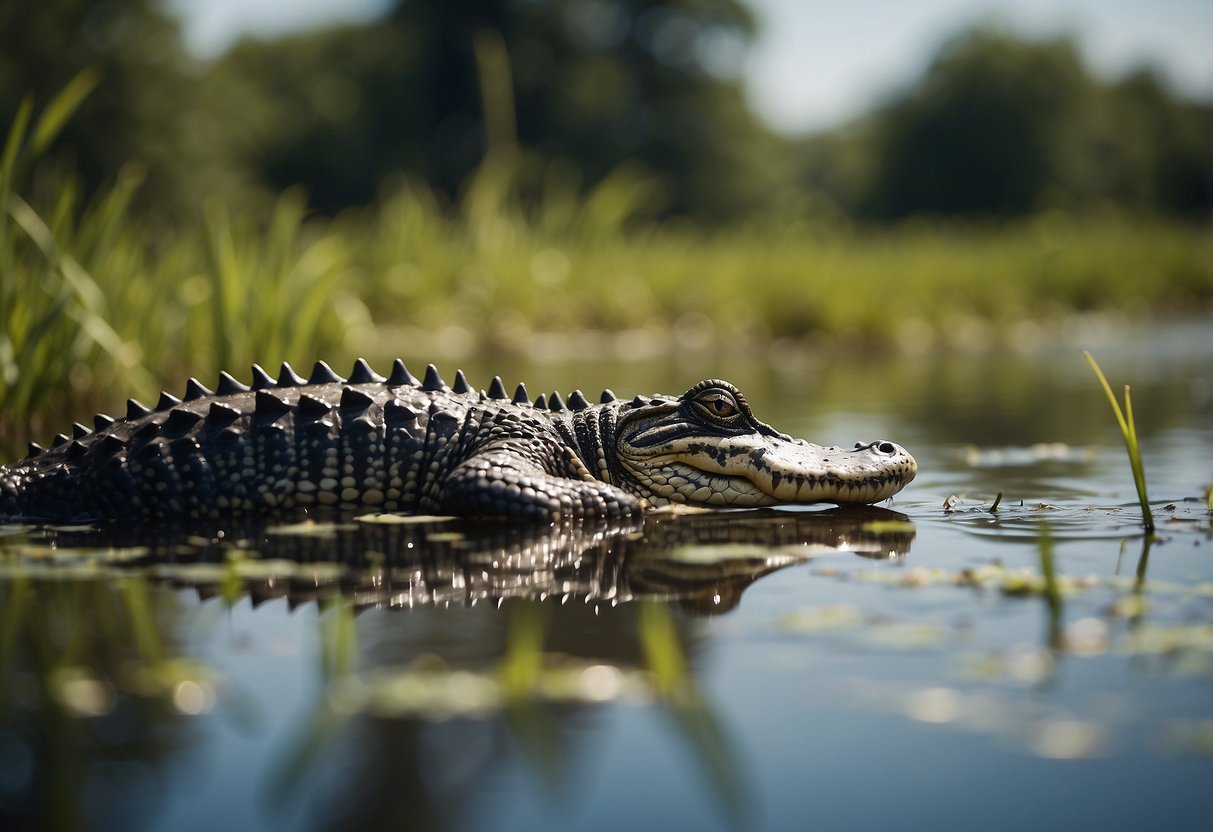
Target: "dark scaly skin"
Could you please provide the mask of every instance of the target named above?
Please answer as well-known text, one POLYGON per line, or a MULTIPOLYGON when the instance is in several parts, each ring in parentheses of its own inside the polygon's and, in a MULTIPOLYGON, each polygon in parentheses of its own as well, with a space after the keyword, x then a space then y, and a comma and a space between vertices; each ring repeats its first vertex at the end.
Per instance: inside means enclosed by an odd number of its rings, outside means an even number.
POLYGON ((814 502, 873 503, 893 495, 915 476, 916 463, 903 449, 888 442, 857 444, 855 449, 825 448, 789 438, 755 419, 738 390, 718 379, 701 382, 681 397, 658 396, 621 401, 608 392, 593 406, 577 391, 566 405, 556 392, 531 404, 521 384, 511 401, 497 378, 486 393, 474 391, 460 372, 449 388, 432 365, 420 382, 398 360, 385 380, 359 360, 349 379, 342 379, 321 362, 306 381, 284 364, 277 381, 255 366, 252 390, 224 374, 215 393, 191 379, 183 402, 165 393, 152 411, 132 401, 125 420, 96 417, 96 431, 75 425, 75 438, 59 437, 56 446, 0 469, 0 519, 66 521, 203 517, 323 509, 422 512, 556 522, 569 519, 636 520, 646 508, 674 503, 737 507, 814 502))

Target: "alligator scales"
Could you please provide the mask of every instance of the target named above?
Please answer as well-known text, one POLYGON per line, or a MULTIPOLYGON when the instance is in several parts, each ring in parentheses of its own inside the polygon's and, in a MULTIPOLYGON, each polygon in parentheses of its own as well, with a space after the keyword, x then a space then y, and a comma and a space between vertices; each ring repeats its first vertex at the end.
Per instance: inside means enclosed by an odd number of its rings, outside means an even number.
POLYGON ((319 509, 399 511, 557 521, 570 518, 634 520, 647 508, 675 503, 722 507, 749 507, 791 503, 875 503, 896 494, 916 475, 916 462, 902 447, 887 441, 855 444, 855 448, 825 447, 790 438, 756 419, 739 390, 716 378, 700 382, 682 395, 617 399, 609 390, 593 405, 577 390, 565 402, 557 392, 531 401, 522 384, 511 397, 498 377, 482 393, 474 390, 460 371, 449 387, 431 364, 420 381, 397 359, 388 378, 380 377, 361 359, 345 379, 320 362, 306 380, 284 364, 276 380, 254 365, 251 387, 222 372, 215 392, 191 378, 182 401, 164 392, 154 409, 130 400, 125 419, 97 415, 93 431, 76 423, 73 437, 60 435, 50 450, 32 446, 28 458, 0 468, 0 519, 62 521, 204 517, 319 509))

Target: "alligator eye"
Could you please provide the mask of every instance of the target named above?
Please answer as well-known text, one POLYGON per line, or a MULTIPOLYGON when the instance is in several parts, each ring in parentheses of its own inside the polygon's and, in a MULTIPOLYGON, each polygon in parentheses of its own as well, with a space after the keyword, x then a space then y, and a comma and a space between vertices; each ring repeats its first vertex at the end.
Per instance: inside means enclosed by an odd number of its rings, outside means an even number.
POLYGON ((730 420, 739 415, 740 409, 732 395, 724 390, 714 388, 703 391, 693 401, 696 407, 703 411, 710 417, 716 420, 730 420))

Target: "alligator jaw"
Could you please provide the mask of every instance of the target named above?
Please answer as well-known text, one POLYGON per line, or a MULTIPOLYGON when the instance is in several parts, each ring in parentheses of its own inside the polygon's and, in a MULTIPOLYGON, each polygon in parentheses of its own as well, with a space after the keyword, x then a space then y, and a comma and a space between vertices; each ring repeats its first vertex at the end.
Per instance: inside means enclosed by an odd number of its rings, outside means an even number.
POLYGON ((875 442, 849 450, 757 435, 719 438, 709 443, 701 440, 674 441, 644 461, 642 473, 633 472, 651 494, 651 503, 682 502, 728 507, 749 507, 827 502, 842 504, 870 504, 892 497, 914 478, 917 470, 916 460, 901 447, 889 442, 875 442))

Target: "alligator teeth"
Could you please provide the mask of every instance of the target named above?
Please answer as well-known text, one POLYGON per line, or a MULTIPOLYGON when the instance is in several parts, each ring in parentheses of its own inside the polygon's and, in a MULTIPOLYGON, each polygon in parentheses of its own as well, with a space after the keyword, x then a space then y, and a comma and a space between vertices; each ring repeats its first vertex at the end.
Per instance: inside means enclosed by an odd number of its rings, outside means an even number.
POLYGON ((577 388, 570 396, 568 402, 568 407, 574 411, 580 411, 590 407, 590 404, 581 391, 577 388))
POLYGON ((317 361, 314 366, 311 376, 307 380, 307 384, 343 383, 345 380, 335 373, 328 364, 323 361, 317 361))
POLYGON ((243 392, 248 392, 250 388, 237 380, 225 371, 221 371, 219 375, 219 380, 216 392, 220 395, 230 395, 243 392))
POLYGON ((439 374, 437 368, 432 363, 427 366, 425 378, 422 384, 422 389, 429 392, 434 392, 448 389, 444 381, 439 374))
POLYGON ((376 374, 366 361, 359 357, 354 363, 349 379, 349 383, 356 384, 379 382, 384 382, 386 379, 376 374))
POLYGON ((404 385, 415 386, 420 383, 408 370, 404 363, 401 359, 397 358, 393 363, 391 374, 385 382, 391 386, 400 386, 404 385))
POLYGON ((94 417, 94 426, 96 431, 104 430, 112 426, 116 422, 113 418, 104 414, 96 414, 94 417))
POLYGON ((181 404, 181 400, 162 390, 155 409, 157 411, 164 411, 169 410, 181 404))
POLYGON ((600 396, 599 402, 604 404, 613 402, 617 400, 617 397, 613 391, 605 387, 600 396))
POLYGON ((461 368, 456 371, 455 383, 452 389, 456 394, 465 394, 474 392, 461 368))
POLYGON ((87 427, 77 422, 73 424, 73 438, 78 439, 88 436, 91 432, 87 427))
POLYGON ((565 410, 565 404, 558 391, 552 391, 549 401, 549 409, 554 412, 560 412, 565 410))
POLYGON ((303 385, 307 383, 305 379, 299 376, 288 363, 284 361, 281 365, 279 376, 276 383, 277 387, 295 387, 303 385))
POLYGON ((488 398, 499 400, 508 399, 508 395, 505 389, 504 385, 500 376, 494 376, 488 390, 487 394, 488 398))
POLYGON ((252 371, 252 390, 262 390, 270 388, 275 385, 274 379, 267 374, 264 369, 257 364, 253 364, 251 369, 252 371))
POLYGON ((519 383, 513 396, 512 403, 518 405, 529 405, 531 402, 524 383, 519 383))

